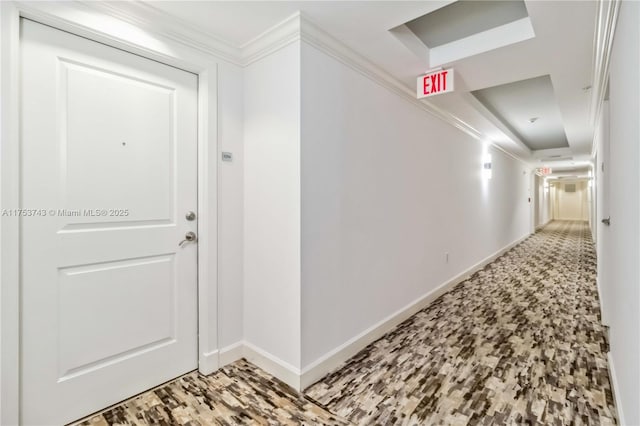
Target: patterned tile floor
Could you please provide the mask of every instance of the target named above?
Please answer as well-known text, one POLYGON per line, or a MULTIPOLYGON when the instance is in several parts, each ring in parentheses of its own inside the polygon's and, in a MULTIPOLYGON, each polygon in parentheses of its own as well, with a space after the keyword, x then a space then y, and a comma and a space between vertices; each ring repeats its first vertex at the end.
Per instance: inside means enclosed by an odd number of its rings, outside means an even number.
POLYGON ((239 360, 209 376, 205 376, 192 372, 176 380, 117 405, 100 414, 92 416, 77 423, 82 426, 131 425, 184 425, 188 426, 203 425, 350 425, 349 421, 344 420, 315 404, 283 383, 244 360, 239 360))
POLYGON ((407 425, 526 424, 575 425, 616 424, 606 360, 606 346, 595 286, 595 256, 588 228, 581 222, 554 222, 470 278, 358 354, 342 367, 311 387, 302 396, 242 359, 209 376, 192 373, 82 421, 81 425, 239 425, 243 424, 272 425, 407 425))

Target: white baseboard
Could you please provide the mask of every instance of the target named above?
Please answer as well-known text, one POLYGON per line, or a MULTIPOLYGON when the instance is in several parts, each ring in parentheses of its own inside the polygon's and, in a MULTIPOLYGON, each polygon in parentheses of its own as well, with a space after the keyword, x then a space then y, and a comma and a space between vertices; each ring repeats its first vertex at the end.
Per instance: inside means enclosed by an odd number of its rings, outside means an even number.
POLYGON ((262 349, 246 341, 237 342, 220 350, 219 357, 219 365, 224 366, 243 357, 254 364, 287 384, 296 390, 301 391, 334 370, 367 346, 428 305, 440 296, 468 278, 474 273, 529 237, 526 235, 501 249, 435 288, 413 302, 394 313, 320 358, 308 366, 302 371, 262 349))
POLYGON ((249 361, 287 384, 296 390, 301 392, 300 379, 301 375, 299 369, 295 367, 250 343, 245 341, 243 344, 243 356, 249 361))
POLYGON ((617 380, 617 377, 611 352, 608 352, 607 355, 609 367, 609 373, 611 381, 612 390, 615 401, 616 408, 617 414, 617 420, 619 425, 624 426, 627 424, 624 415, 619 394, 619 388, 617 380))
POLYGON ((240 341, 233 344, 220 349, 219 359, 219 363, 220 367, 224 367, 224 366, 229 364, 244 357, 244 341, 240 341))
POLYGON ((207 375, 212 373, 219 369, 219 350, 214 350, 216 351, 207 352, 200 354, 199 359, 198 367, 198 371, 202 374, 207 375))
POLYGON ((284 382, 296 390, 300 392, 300 370, 266 351, 246 341, 239 341, 220 350, 219 359, 220 368, 242 358, 244 358, 273 376, 284 382))
POLYGON ((367 346, 375 341, 404 321, 427 306, 436 299, 503 254, 529 237, 527 234, 491 255, 427 293, 415 301, 404 307, 318 359, 303 369, 300 379, 301 389, 305 389, 334 370, 367 346))

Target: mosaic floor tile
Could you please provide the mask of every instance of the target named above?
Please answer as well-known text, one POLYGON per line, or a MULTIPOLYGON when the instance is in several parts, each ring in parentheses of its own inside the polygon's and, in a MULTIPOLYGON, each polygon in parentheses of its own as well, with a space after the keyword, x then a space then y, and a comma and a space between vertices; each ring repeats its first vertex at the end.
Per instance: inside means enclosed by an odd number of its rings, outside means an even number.
POLYGON ((244 360, 239 360, 208 376, 201 375, 196 372, 190 373, 174 381, 131 399, 100 414, 94 415, 75 424, 79 426, 135 425, 181 425, 190 426, 203 425, 337 425, 349 425, 350 423, 315 404, 283 383, 244 360))

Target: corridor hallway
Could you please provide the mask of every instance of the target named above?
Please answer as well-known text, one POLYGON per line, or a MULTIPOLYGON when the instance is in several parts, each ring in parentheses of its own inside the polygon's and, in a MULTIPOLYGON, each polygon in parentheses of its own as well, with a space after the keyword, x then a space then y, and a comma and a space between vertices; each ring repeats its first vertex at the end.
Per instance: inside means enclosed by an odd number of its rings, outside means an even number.
POLYGON ((533 424, 574 425, 615 424, 615 412, 607 365, 605 330, 601 324, 596 284, 596 259, 589 228, 585 222, 553 222, 481 270, 361 352, 341 368, 299 394, 242 359, 209 376, 201 376, 194 372, 85 420, 84 425, 125 424, 309 424, 391 425, 396 424, 533 424))

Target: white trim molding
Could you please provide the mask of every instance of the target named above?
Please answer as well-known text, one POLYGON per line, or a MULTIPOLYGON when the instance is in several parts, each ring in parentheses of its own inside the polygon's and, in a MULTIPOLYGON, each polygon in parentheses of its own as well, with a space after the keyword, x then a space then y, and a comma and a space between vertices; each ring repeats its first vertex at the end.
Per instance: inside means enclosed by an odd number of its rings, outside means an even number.
POLYGON ((297 391, 302 391, 301 384, 301 371, 297 368, 247 341, 241 341, 224 348, 220 350, 220 368, 242 358, 243 358, 285 383, 297 391))
POLYGON ((198 367, 198 371, 202 374, 207 375, 212 373, 219 369, 220 366, 219 361, 219 350, 214 350, 209 352, 200 352, 199 356, 198 367))
POLYGON ((219 358, 219 367, 223 367, 231 363, 244 357, 244 341, 240 341, 233 344, 220 349, 219 358))
POLYGON ((231 363, 242 358, 246 359, 287 384, 297 391, 302 391, 339 367, 363 349, 392 330, 404 321, 426 307, 439 297, 467 279, 476 272, 528 238, 530 235, 525 235, 455 276, 356 336, 316 360, 301 370, 293 366, 247 341, 241 341, 220 350, 220 367, 231 363))
POLYGON ((283 48, 292 43, 300 40, 301 36, 302 15, 297 12, 268 29, 241 47, 242 65, 245 67, 283 48))
POLYGON ((336 369, 367 346, 391 331, 404 321, 426 307, 439 297, 452 289, 467 279, 474 273, 480 270, 517 245, 529 238, 528 234, 511 243, 440 285, 404 307, 318 359, 302 369, 300 380, 301 389, 305 389, 336 369))
MULTIPOLYGON (((196 50, 216 56, 236 65, 245 67, 256 61, 277 51, 295 41, 302 40, 336 59, 429 113, 482 142, 487 142, 511 157, 525 164, 526 160, 496 144, 486 135, 452 113, 436 106, 427 100, 418 100, 415 96, 415 88, 407 86, 401 81, 350 48, 322 29, 301 13, 297 12, 268 29, 258 36, 242 45, 235 45, 212 34, 196 29, 191 24, 176 18, 150 4, 136 0, 128 2, 109 2, 83 1, 82 5, 134 25, 164 36, 196 50)), ((523 149, 520 141, 515 138, 514 143, 523 149)))
POLYGON ((598 0, 598 8, 595 25, 596 29, 593 44, 593 68, 592 75, 593 81, 592 85, 590 111, 590 117, 592 124, 596 124, 601 112, 602 104, 605 98, 608 84, 610 59, 621 0, 598 0))
POLYGON ((243 344, 243 357, 248 361, 259 367, 285 383, 297 391, 302 391, 301 382, 301 371, 296 367, 284 361, 264 350, 246 341, 243 344))
POLYGON ((140 0, 136 0, 124 2, 108 2, 85 0, 78 2, 88 9, 92 9, 145 30, 162 35, 167 38, 211 56, 223 59, 228 62, 242 67, 242 53, 240 48, 225 40, 212 34, 195 28, 192 24, 140 0))

